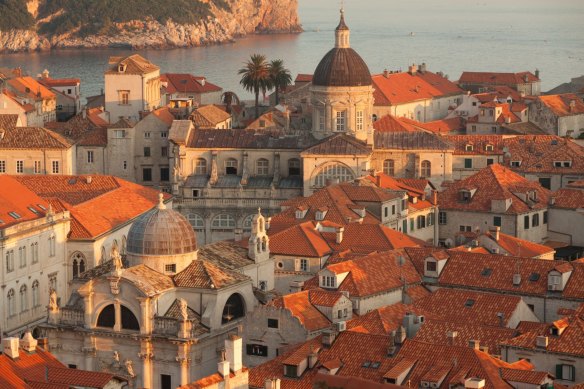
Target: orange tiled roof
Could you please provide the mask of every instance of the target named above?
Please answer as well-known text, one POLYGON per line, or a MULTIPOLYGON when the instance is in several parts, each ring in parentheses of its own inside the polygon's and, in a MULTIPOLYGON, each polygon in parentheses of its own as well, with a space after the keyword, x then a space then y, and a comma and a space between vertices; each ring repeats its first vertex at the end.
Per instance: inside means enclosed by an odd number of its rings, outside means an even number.
POLYGON ((466 127, 465 126, 465 120, 461 117, 456 117, 452 118, 432 121, 423 123, 411 119, 405 118, 401 118, 400 120, 402 123, 409 124, 415 128, 434 133, 440 135, 453 133, 464 132, 466 127))
POLYGON ((504 85, 498 86, 493 86, 489 88, 488 87, 489 91, 481 93, 473 94, 472 96, 478 99, 482 103, 490 101, 494 101, 496 99, 505 99, 511 97, 514 102, 516 101, 518 102, 523 100, 521 94, 517 91, 508 86, 504 85))
POLYGON ((407 285, 411 285, 420 283, 421 279, 411 262, 406 259, 399 258, 405 255, 401 249, 380 253, 373 253, 364 257, 346 261, 327 266, 326 269, 334 274, 349 273, 336 290, 349 292, 349 296, 363 297, 392 290, 407 285), (371 269, 377 270, 371 273, 371 269))
POLYGON ((205 77, 190 75, 192 74, 182 74, 166 73, 161 75, 161 82, 168 82, 166 89, 169 94, 180 93, 194 93, 198 94, 203 93, 217 92, 223 90, 218 86, 208 81, 207 81, 205 77))
POLYGON ((442 320, 428 319, 427 317, 414 339, 418 341, 434 344, 441 344, 457 346, 468 346, 470 340, 479 341, 480 347, 484 346, 488 348, 488 353, 494 355, 500 355, 500 348, 499 344, 504 341, 513 338, 516 334, 516 330, 509 328, 497 326, 490 326, 468 321, 452 320, 445 315, 442 320), (456 331, 458 335, 450 340, 447 335, 450 331, 456 331))
POLYGON ((465 92, 455 84, 442 76, 431 72, 418 72, 411 74, 407 72, 391 73, 386 76, 382 74, 372 76, 374 91, 375 106, 381 106, 394 105, 421 100, 447 96, 461 95, 465 92))
POLYGON ((0 201, 0 230, 21 222, 38 219, 44 217, 49 207, 49 203, 23 185, 12 176, 6 175, 0 175, 0 197, 2 201, 0 201), (10 213, 14 213, 20 217, 17 218, 13 217, 10 213))
POLYGON ((17 114, 0 114, 0 129, 10 129, 16 127, 19 121, 19 115, 17 114))
MULTIPOLYGON (((404 316, 409 313, 413 313, 417 315, 423 315, 426 317, 433 317, 433 314, 413 305, 408 305, 401 303, 394 304, 378 308, 359 316, 354 315, 352 319, 347 322, 347 330, 380 335, 389 335, 402 325, 404 316)), ((409 290, 418 286, 407 288, 409 290)))
POLYGON ((155 71, 160 70, 160 68, 138 54, 134 54, 127 57, 123 57, 115 56, 110 57, 108 64, 111 66, 110 69, 105 72, 105 74, 125 74, 140 75, 147 74, 155 71), (123 73, 119 73, 118 68, 120 64, 127 66, 123 73))
POLYGON ((14 127, 12 128, 4 129, 4 133, 3 137, 0 137, 0 149, 69 149, 72 145, 67 139, 55 132, 41 127, 14 127))
MULTIPOLYGON (((522 257, 536 257, 554 251, 553 249, 547 246, 538 244, 530 241, 514 237, 514 236, 502 233, 499 233, 499 239, 495 242, 510 254, 510 255, 522 257)), ((494 235, 491 231, 484 234, 494 240, 494 235)))
POLYGON ((301 155, 370 155, 372 151, 371 147, 364 142, 361 141, 352 136, 342 133, 338 133, 328 137, 301 152, 301 155))
POLYGON ((440 288, 429 296, 416 302, 415 306, 427 312, 433 312, 436 316, 442 315, 445 320, 464 323, 470 316, 475 324, 494 326, 507 325, 512 316, 522 302, 521 297, 490 293, 476 292, 445 288, 440 288), (497 317, 499 313, 503 314, 502 318, 497 317))
POLYGON ((552 197, 555 198, 553 208, 571 209, 572 210, 584 208, 584 190, 576 189, 563 188, 553 193, 552 197))
POLYGON ((510 85, 525 84, 525 78, 527 75, 527 82, 531 83, 541 81, 534 74, 528 71, 516 73, 486 72, 470 72, 464 71, 459 80, 459 84, 474 84, 497 85, 510 85))
POLYGON ((23 77, 19 77, 13 78, 7 81, 8 85, 19 94, 26 95, 26 96, 35 100, 39 99, 39 98, 43 100, 48 99, 56 99, 56 95, 43 85, 28 75, 23 77))
POLYGON ((296 78, 295 79, 295 83, 302 82, 312 82, 313 75, 311 74, 298 74, 296 78))
POLYGON ((161 108, 154 110, 151 114, 153 115, 169 126, 171 126, 175 118, 170 111, 171 110, 167 107, 161 107, 161 108))
POLYGON ((536 182, 530 181, 499 164, 492 164, 473 175, 465 179, 453 183, 446 189, 439 193, 439 203, 441 209, 474 212, 491 212, 491 200, 496 199, 500 200, 511 199, 511 204, 505 214, 519 214, 538 209, 547 209, 549 197, 551 192, 544 188, 536 182), (477 190, 469 201, 461 201, 459 192, 463 189, 470 189, 477 190), (529 191, 536 191, 536 201, 528 200, 524 201, 516 194, 525 194, 529 191))
POLYGON ((70 239, 84 239, 96 237, 126 223, 151 209, 158 203, 158 191, 111 176, 99 176, 101 175, 89 176, 15 176, 14 178, 33 192, 46 200, 52 200, 58 198, 61 205, 70 212, 72 217, 70 239))
POLYGON ((542 96, 538 96, 538 99, 553 112, 556 116, 564 116, 577 115, 584 114, 584 103, 580 97, 575 94, 570 93, 568 94, 552 95, 542 96))
POLYGON ((504 140, 502 136, 498 135, 445 135, 444 138, 451 144, 455 147, 454 155, 475 155, 479 154, 484 155, 503 155, 504 140), (472 145, 472 150, 467 150, 467 145, 472 145), (487 150, 487 146, 492 146, 492 150, 487 150))
POLYGON ((414 132, 419 130, 405 121, 404 118, 397 118, 392 115, 387 114, 373 123, 374 131, 383 132, 414 132))
POLYGON ((81 82, 79 78, 62 78, 58 79, 50 78, 39 78, 38 82, 51 88, 53 87, 66 86, 75 86, 79 84, 81 82))
POLYGON ((173 277, 175 284, 179 287, 183 287, 209 289, 218 289, 245 281, 250 278, 238 272, 221 268, 209 261, 201 260, 193 260, 189 266, 173 277))
POLYGON ((228 120, 231 116, 230 114, 218 107, 212 104, 203 106, 197 109, 191 114, 193 122, 197 128, 214 128, 217 124, 228 120))

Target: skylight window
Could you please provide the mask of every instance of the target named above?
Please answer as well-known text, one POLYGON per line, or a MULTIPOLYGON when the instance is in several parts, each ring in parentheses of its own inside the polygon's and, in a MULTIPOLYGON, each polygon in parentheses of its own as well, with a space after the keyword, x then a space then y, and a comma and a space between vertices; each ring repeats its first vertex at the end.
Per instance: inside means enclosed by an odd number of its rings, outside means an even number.
POLYGON ((369 368, 371 364, 371 361, 365 361, 362 365, 363 368, 369 368))
POLYGON ((467 299, 466 303, 465 301, 465 306, 470 308, 470 307, 474 306, 475 302, 475 300, 473 299, 467 299))
POLYGON ((371 364, 370 368, 374 369, 378 369, 380 366, 380 362, 372 362, 372 364, 371 364))
POLYGON ((485 277, 489 277, 492 273, 493 269, 489 268, 486 268, 482 270, 481 275, 485 277))
POLYGON ((29 206, 28 209, 35 214, 38 215, 39 213, 36 209, 31 206, 29 206))
POLYGON ((21 217, 18 213, 11 211, 13 212, 9 212, 9 215, 15 219, 20 219, 21 217))
POLYGON ((540 278, 540 274, 538 273, 531 273, 531 275, 529 277, 529 281, 535 282, 539 280, 540 278))
POLYGON ((37 204, 38 207, 44 211, 46 211, 46 207, 45 207, 42 205, 41 204, 37 204))

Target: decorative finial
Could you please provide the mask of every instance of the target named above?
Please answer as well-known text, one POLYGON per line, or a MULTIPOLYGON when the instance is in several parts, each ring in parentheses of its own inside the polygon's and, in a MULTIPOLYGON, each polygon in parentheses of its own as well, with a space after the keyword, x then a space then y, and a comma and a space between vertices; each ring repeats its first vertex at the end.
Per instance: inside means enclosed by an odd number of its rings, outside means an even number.
POLYGON ((164 203, 164 195, 161 191, 159 194, 159 203, 157 207, 157 208, 161 210, 166 209, 166 205, 164 203))
POLYGON ((258 214, 261 215, 261 207, 258 207, 258 214))

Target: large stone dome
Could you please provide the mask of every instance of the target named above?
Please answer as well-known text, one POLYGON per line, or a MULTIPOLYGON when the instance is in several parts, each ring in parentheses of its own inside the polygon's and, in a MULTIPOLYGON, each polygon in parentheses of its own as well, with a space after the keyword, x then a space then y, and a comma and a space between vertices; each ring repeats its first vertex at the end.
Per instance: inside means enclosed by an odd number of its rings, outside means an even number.
POLYGON ((350 87, 357 86, 368 86, 372 84, 371 75, 367 65, 357 52, 351 48, 341 48, 335 47, 324 56, 315 70, 312 83, 318 86, 350 87))
POLYGON ((196 236, 189 222, 180 213, 166 207, 163 203, 161 193, 158 207, 144 214, 135 220, 128 234, 127 245, 127 254, 137 256, 173 256, 196 252, 197 250, 196 236))

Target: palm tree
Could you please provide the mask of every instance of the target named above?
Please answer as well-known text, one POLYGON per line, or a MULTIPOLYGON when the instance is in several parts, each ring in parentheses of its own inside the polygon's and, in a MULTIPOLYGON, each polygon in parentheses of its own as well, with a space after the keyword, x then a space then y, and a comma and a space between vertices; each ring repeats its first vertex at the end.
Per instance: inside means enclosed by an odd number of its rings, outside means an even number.
POLYGON ((290 71, 284 67, 284 62, 280 59, 272 60, 269 65, 270 76, 272 84, 275 90, 275 101, 277 106, 279 103, 279 92, 284 89, 292 83, 292 77, 290 71))
POLYGON ((244 89, 255 94, 255 118, 259 118, 259 94, 261 90, 264 95, 267 90, 271 89, 272 85, 269 69, 269 66, 264 55, 257 54, 253 54, 243 68, 239 70, 238 74, 242 75, 240 82, 244 89))

